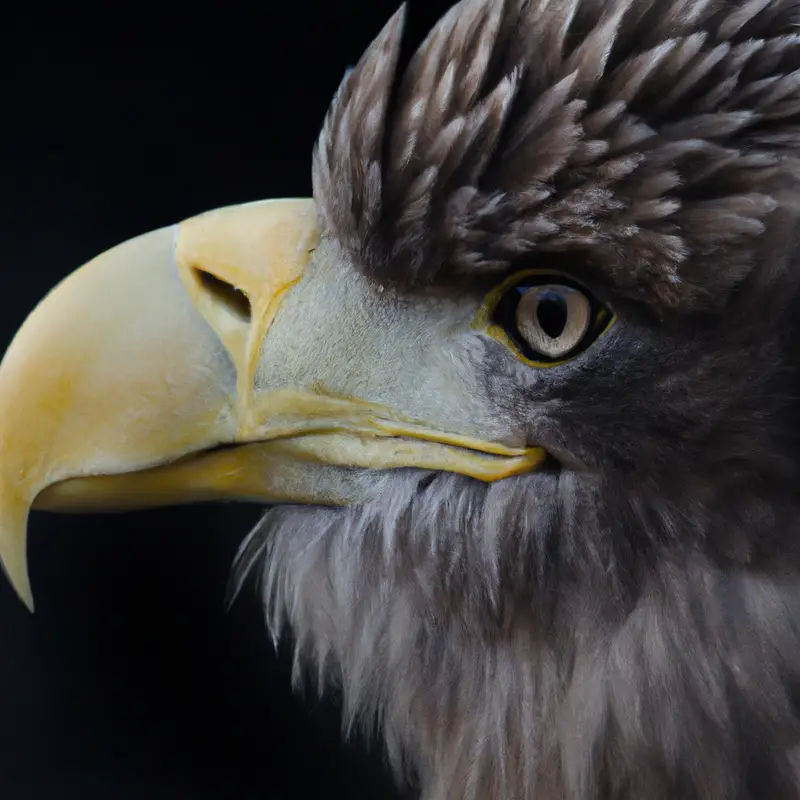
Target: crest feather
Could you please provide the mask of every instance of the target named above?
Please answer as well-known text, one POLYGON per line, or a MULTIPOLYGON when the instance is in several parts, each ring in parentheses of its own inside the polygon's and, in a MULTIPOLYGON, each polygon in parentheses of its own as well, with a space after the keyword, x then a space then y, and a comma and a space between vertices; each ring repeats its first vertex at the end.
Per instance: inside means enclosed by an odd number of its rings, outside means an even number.
POLYGON ((565 251, 601 273, 619 293, 666 308, 709 306, 722 301, 755 264, 769 217, 779 208, 798 214, 797 156, 800 145, 800 37, 793 33, 800 18, 799 0, 736 0, 724 4, 695 0, 462 0, 439 21, 401 74, 397 74, 405 7, 399 10, 338 89, 314 151, 313 188, 323 225, 359 268, 381 281, 415 286, 467 277, 479 271, 503 271, 520 259, 565 251))

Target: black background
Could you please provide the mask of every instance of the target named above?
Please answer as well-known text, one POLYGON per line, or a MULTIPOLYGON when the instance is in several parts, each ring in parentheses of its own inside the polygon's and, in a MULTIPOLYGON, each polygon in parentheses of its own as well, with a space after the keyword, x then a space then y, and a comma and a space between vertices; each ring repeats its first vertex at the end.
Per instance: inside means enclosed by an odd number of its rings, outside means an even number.
MULTIPOLYGON (((0 799, 79 798, 83 800, 340 797, 393 797, 379 750, 369 755, 363 743, 341 744, 337 703, 298 698, 290 691, 287 653, 277 657, 270 646, 253 586, 248 587, 231 612, 223 612, 224 587, 238 542, 259 516, 257 507, 201 506, 120 516, 60 517, 33 513, 28 548, 37 610, 32 617, 0 580, 0 799)), ((310 152, 330 100, 346 68, 354 63, 396 8, 396 0, 297 0, 274 5, 261 3, 106 4, 103 10, 66 3, 57 8, 31 2, 19 4, 0 21, 1 140, 0 198, 0 349, 4 349, 25 316, 53 284, 92 256, 125 239, 212 208, 264 198, 310 194, 310 152)), ((411 0, 408 42, 415 45, 449 3, 411 0)))

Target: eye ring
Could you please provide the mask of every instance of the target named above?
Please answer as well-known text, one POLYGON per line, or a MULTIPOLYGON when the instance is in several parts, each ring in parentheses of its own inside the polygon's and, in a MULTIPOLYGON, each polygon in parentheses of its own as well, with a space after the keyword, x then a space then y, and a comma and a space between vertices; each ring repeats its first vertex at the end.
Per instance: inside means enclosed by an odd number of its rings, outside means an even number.
POLYGON ((507 346, 524 363, 537 368, 554 367, 568 362, 584 352, 614 324, 617 316, 584 286, 566 274, 557 271, 532 269, 513 274, 491 291, 480 308, 473 326, 507 346))

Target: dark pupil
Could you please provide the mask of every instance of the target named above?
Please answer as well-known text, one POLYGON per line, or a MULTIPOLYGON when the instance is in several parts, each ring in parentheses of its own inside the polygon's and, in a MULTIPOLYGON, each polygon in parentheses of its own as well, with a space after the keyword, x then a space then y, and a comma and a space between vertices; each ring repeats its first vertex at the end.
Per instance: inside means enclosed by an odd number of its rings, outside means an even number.
POLYGON ((556 340, 563 332, 567 323, 568 309, 567 304, 563 296, 553 291, 549 291, 542 294, 537 309, 537 318, 542 330, 550 337, 556 340))

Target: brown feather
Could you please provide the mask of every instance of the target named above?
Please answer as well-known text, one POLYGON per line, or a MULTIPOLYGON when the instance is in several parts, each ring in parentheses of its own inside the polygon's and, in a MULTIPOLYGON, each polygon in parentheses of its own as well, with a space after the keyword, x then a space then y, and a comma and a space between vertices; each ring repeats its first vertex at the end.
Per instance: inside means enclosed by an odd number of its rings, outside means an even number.
POLYGON ((795 0, 714 3, 694 0, 507 0, 462 0, 438 23, 401 75, 397 71, 404 10, 398 12, 343 83, 331 107, 315 151, 312 178, 323 225, 358 268, 379 281, 413 287, 477 276, 552 252, 572 253, 586 269, 598 271, 617 293, 663 311, 716 307, 757 263, 759 243, 780 198, 796 203, 785 176, 794 173, 800 134, 800 40, 792 31, 800 16, 795 0))

